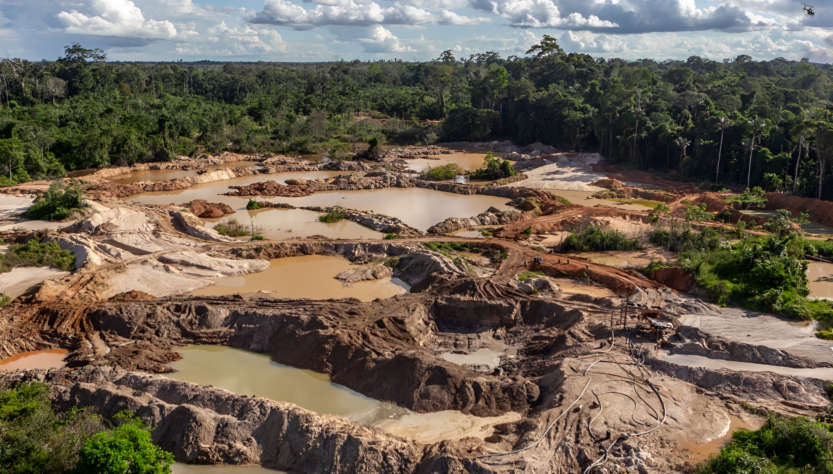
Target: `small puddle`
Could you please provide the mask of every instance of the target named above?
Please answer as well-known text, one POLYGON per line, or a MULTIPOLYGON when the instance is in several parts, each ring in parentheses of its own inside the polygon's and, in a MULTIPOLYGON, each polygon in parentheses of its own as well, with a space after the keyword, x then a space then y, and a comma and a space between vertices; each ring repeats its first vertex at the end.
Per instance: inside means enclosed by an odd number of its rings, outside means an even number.
POLYGON ((629 261, 621 257, 607 254, 590 252, 591 253, 582 253, 578 256, 588 259, 593 263, 611 266, 614 267, 624 269, 632 266, 629 261))
POLYGON ((420 173, 425 171, 429 168, 435 168, 453 163, 458 165, 463 171, 472 171, 483 167, 486 154, 482 152, 477 152, 471 153, 463 151, 456 151, 451 154, 431 155, 433 159, 426 159, 420 158, 403 160, 407 163, 408 169, 420 173))
POLYGON ((26 370, 37 369, 46 369, 59 368, 65 366, 64 358, 68 352, 66 349, 51 349, 49 350, 33 351, 16 354, 0 361, 0 371, 26 370))
POLYGON ((215 296, 244 293, 265 292, 277 298, 299 298, 324 299, 353 297, 363 301, 371 301, 377 298, 387 298, 407 292, 405 288, 390 278, 384 278, 379 280, 357 282, 347 287, 333 277, 344 271, 358 267, 341 257, 317 255, 281 258, 271 260, 270 267, 265 271, 238 277, 228 277, 213 279, 215 285, 192 291, 190 295, 200 295, 215 296))
POLYGON ((467 354, 459 354, 451 352, 441 353, 439 357, 452 363, 460 365, 467 366, 479 371, 489 372, 500 365, 500 357, 506 353, 487 348, 483 348, 467 354))
POLYGON ((260 466, 247 466, 225 465, 198 465, 179 463, 175 463, 171 468, 171 474, 286 474, 282 471, 272 470, 264 468, 260 466))
POLYGON ((336 415, 351 421, 378 427, 396 435, 406 437, 422 443, 433 443, 441 440, 458 439, 470 436, 484 438, 492 434, 492 425, 521 419, 519 413, 511 412, 498 417, 479 418, 454 411, 420 414, 402 407, 372 399, 340 385, 331 382, 328 375, 281 365, 273 361, 266 355, 220 346, 187 346, 176 350, 182 354, 183 358, 169 365, 178 371, 164 375, 169 378, 222 388, 237 394, 257 396, 290 403, 317 413, 336 415))
POLYGON ((689 443, 681 443, 681 447, 689 451, 693 454, 691 461, 695 465, 708 461, 712 455, 718 455, 723 448, 732 440, 732 434, 741 428, 754 429, 739 418, 734 415, 727 415, 729 420, 724 432, 714 439, 704 444, 700 445, 689 443))
POLYGON ((610 289, 581 283, 575 280, 567 278, 554 278, 553 281, 564 294, 579 294, 588 295, 594 297, 614 297, 616 296, 610 289))
POLYGON ((833 299, 833 264, 820 262, 810 262, 808 268, 807 274, 809 282, 808 287, 810 291, 809 297, 814 298, 833 299), (818 281, 823 278, 830 279, 830 281, 818 281))
MULTIPOLYGON (((822 236, 833 236, 833 227, 826 226, 822 224, 814 222, 800 226, 805 233, 822 236)), ((754 210, 745 210, 740 213, 748 215, 758 218, 767 219, 771 219, 777 216, 777 210, 765 210, 758 209, 754 210)))
POLYGON ((743 372, 769 372, 778 374, 819 379, 829 381, 833 381, 833 368, 794 368, 781 366, 714 359, 702 356, 683 354, 671 354, 666 351, 659 351, 659 359, 678 365, 690 367, 702 367, 712 369, 725 369, 743 372))

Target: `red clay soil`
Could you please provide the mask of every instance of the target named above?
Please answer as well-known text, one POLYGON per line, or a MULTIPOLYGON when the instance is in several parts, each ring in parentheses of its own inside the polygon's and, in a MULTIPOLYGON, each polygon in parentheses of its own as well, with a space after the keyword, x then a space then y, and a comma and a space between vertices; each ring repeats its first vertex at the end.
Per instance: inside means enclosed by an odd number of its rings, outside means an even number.
POLYGON ((496 237, 517 240, 527 238, 523 233, 526 229, 531 227, 533 233, 540 231, 556 231, 571 228, 588 217, 615 217, 632 220, 646 221, 649 210, 638 211, 615 209, 599 205, 593 207, 575 206, 567 206, 555 208, 555 212, 549 212, 542 206, 543 215, 534 219, 522 221, 506 226, 497 232, 496 237))
POLYGON ((833 202, 821 200, 813 198, 806 198, 778 193, 767 193, 763 196, 768 200, 764 208, 768 210, 783 209, 788 210, 797 216, 801 213, 805 212, 809 214, 809 219, 820 224, 833 227, 833 202))
POLYGON ((650 279, 683 293, 693 293, 697 287, 696 283, 692 275, 684 271, 678 267, 670 267, 652 270, 648 275, 650 279))
POLYGON ((226 204, 220 203, 210 203, 205 200, 193 200, 183 206, 189 209, 191 213, 201 218, 219 218, 229 214, 234 214, 235 210, 226 204))
POLYGON ((673 181, 666 180, 653 174, 647 172, 622 168, 616 165, 606 164, 602 162, 591 166, 593 171, 605 174, 610 178, 625 182, 633 182, 651 185, 660 189, 671 191, 688 191, 697 192, 689 184, 673 181))

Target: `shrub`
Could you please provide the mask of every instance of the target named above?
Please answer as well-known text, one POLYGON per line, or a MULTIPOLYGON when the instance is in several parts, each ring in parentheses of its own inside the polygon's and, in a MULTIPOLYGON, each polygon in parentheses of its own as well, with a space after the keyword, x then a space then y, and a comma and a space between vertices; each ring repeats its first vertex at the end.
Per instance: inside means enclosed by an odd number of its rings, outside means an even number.
POLYGON ((630 250, 638 250, 642 248, 640 241, 633 239, 629 239, 618 230, 613 230, 605 231, 596 226, 589 226, 574 232, 564 240, 564 251, 575 251, 579 252, 600 251, 621 250, 625 251, 630 250))
POLYGON ((521 272, 517 275, 517 279, 522 282, 523 282, 529 279, 535 278, 546 277, 545 273, 528 271, 522 271, 524 272, 521 272))
POLYGON ((398 234, 392 233, 387 233, 389 234, 385 234, 383 238, 386 240, 392 240, 397 238, 398 236, 398 234))
POLYGON ((696 232, 689 228, 684 230, 674 229, 658 229, 651 233, 649 238, 651 243, 674 252, 679 253, 692 250, 695 251, 714 250, 720 247, 720 236, 717 231, 707 228, 700 232, 696 232))
POLYGON ((493 233, 485 229, 481 229, 480 232, 483 237, 489 237, 493 235, 493 233))
POLYGON ((247 203, 246 209, 249 210, 255 210, 260 209, 263 207, 261 203, 253 199, 249 199, 247 203))
POLYGON ((484 166, 470 173, 472 177, 478 179, 496 180, 517 175, 518 173, 509 161, 494 157, 491 151, 488 151, 484 159, 484 166))
POLYGON ((451 163, 434 168, 429 167, 427 171, 421 173, 420 177, 425 180, 436 181, 441 181, 454 179, 458 175, 462 174, 462 169, 455 163, 451 163))
POLYGON ((342 220, 346 218, 343 212, 339 210, 333 210, 329 212, 318 217, 318 221, 326 223, 334 223, 342 220))
POLYGON ((46 243, 42 243, 36 238, 24 244, 18 245, 12 245, 5 254, 0 255, 0 272, 7 272, 16 267, 37 266, 48 266, 67 271, 73 270, 75 265, 75 258, 71 251, 61 249, 55 240, 46 243))
POLYGON ((11 302, 11 298, 9 296, 2 292, 0 292, 0 306, 4 306, 7 305, 11 302))
POLYGON ((235 237, 245 236, 250 234, 250 232, 245 225, 241 223, 235 218, 230 218, 226 220, 219 222, 214 228, 217 232, 224 236, 235 237))
POLYGON ((48 190, 36 198, 31 207, 24 212, 24 215, 32 219, 55 220, 63 220, 68 218, 74 210, 78 209, 84 206, 82 199, 82 192, 80 188, 77 184, 73 184, 66 186, 61 183, 55 183, 50 186, 48 190))

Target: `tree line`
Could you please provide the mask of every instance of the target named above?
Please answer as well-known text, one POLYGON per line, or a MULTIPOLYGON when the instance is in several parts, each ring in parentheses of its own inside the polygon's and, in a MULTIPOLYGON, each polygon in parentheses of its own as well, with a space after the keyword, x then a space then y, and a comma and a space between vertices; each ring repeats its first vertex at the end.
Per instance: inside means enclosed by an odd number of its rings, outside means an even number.
POLYGON ((350 154, 356 142, 432 143, 442 141, 509 139, 520 145, 540 142, 568 150, 598 151, 612 161, 682 179, 754 187, 812 197, 833 198, 829 166, 833 155, 830 66, 783 59, 756 61, 745 55, 719 61, 696 57, 670 61, 605 59, 563 51, 554 38, 547 36, 524 55, 504 58, 492 51, 458 59, 448 50, 432 61, 338 61, 322 63, 147 63, 107 62, 105 52, 72 44, 57 61, 32 62, 13 58, 0 58, 0 185, 38 178, 63 176, 64 171, 156 160, 217 151, 350 154))

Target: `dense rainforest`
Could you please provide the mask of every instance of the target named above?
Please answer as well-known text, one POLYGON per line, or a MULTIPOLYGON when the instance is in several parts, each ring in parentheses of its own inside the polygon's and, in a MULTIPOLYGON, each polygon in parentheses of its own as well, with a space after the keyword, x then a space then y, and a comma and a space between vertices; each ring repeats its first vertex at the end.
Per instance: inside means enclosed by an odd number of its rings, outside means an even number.
POLYGON ((753 186, 804 196, 833 199, 830 164, 833 159, 832 66, 785 60, 756 61, 745 55, 719 62, 694 56, 682 61, 603 59, 564 51, 547 35, 524 56, 503 58, 493 51, 456 59, 449 50, 429 62, 379 61, 339 61, 323 63, 108 62, 104 51, 69 45, 60 60, 35 62, 0 57, 0 186, 45 177, 59 177, 69 170, 170 159, 174 156, 220 151, 306 153, 327 151, 333 156, 349 156, 351 144, 372 141, 402 144, 509 139, 520 145, 541 142, 566 150, 599 151, 610 161, 684 180, 753 186))

